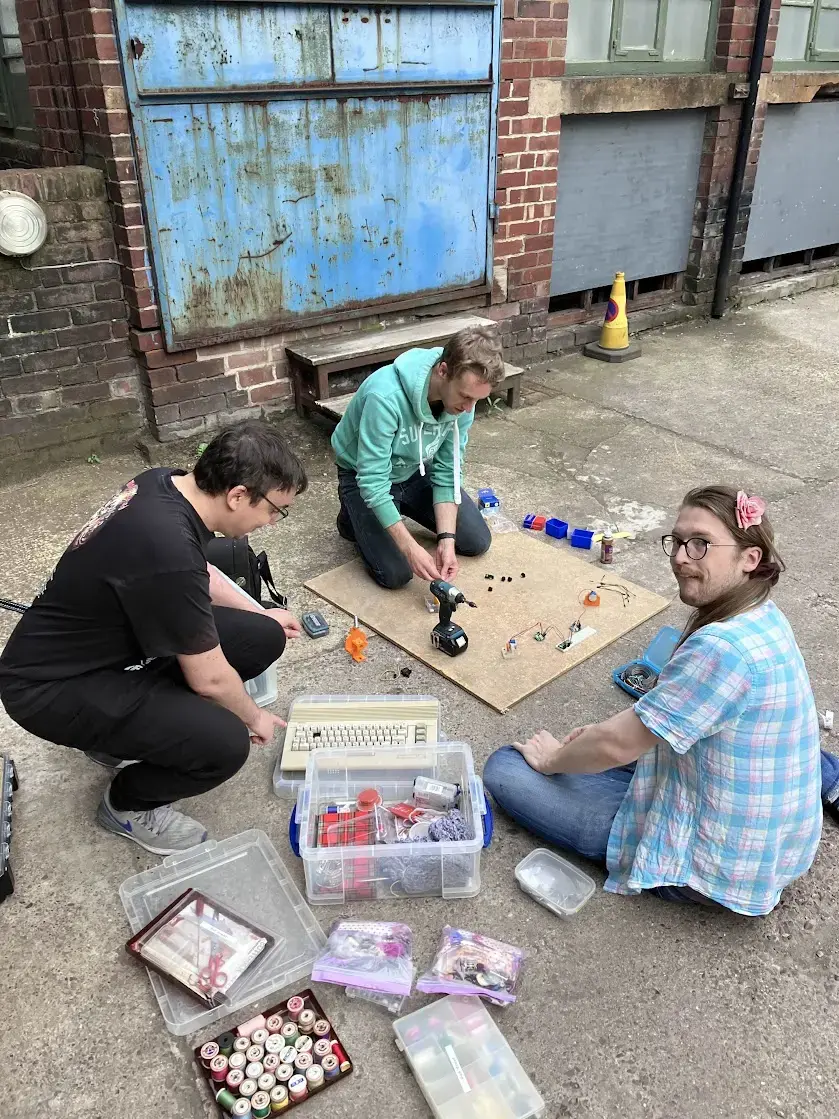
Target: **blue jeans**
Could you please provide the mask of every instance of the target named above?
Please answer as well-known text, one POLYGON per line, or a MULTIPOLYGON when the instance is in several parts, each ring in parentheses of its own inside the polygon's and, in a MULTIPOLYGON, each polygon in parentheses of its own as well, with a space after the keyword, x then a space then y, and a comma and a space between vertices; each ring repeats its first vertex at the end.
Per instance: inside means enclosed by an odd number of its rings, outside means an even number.
MULTIPOLYGON (((504 811, 521 825, 554 845, 577 853, 605 866, 610 831, 634 772, 634 764, 595 774, 545 776, 533 770, 518 751, 509 745, 492 754, 486 764, 483 775, 485 787, 504 811)), ((822 797, 832 801, 839 798, 839 758, 822 751, 822 797)), ((666 900, 695 902, 707 900, 686 887, 664 886, 649 891, 666 900)))
MULTIPOLYGON (((397 589, 408 584, 414 576, 407 561, 389 533, 366 504, 359 491, 356 472, 338 467, 338 488, 341 507, 338 519, 338 527, 341 535, 354 541, 368 570, 378 584, 388 589, 397 589)), ((423 476, 417 471, 410 479, 391 485, 391 496, 399 512, 436 534, 436 528, 431 481, 427 473, 423 476)), ((484 554, 492 544, 490 530, 474 502, 465 491, 461 490, 461 502, 457 510, 455 549, 458 555, 475 556, 484 554)))

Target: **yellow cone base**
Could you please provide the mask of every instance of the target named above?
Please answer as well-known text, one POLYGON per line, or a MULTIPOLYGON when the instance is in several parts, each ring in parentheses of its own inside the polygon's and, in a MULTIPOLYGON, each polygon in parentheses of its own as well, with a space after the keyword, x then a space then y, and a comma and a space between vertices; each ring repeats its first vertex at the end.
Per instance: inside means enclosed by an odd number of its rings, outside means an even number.
POLYGON ((587 343, 583 349, 583 355, 611 363, 621 363, 641 356, 641 347, 639 343, 631 340, 625 348, 617 349, 605 348, 598 342, 587 343))

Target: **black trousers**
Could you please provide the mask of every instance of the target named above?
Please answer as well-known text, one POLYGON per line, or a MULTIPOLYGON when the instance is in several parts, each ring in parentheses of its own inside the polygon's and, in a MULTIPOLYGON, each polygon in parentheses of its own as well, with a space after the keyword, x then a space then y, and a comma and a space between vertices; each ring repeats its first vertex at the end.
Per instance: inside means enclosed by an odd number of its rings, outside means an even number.
MULTIPOLYGON (((49 684, 8 685, 1 696, 10 717, 30 733, 48 741, 86 751, 102 752, 137 763, 116 773, 109 794, 114 808, 121 811, 142 811, 206 792, 232 777, 244 765, 249 753, 249 729, 232 712, 194 693, 186 683, 177 661, 166 657, 136 671, 104 670, 49 684)), ((286 641, 283 629, 275 620, 250 612, 216 606, 214 612, 222 649, 227 660, 245 681, 257 676, 282 656, 286 641)))

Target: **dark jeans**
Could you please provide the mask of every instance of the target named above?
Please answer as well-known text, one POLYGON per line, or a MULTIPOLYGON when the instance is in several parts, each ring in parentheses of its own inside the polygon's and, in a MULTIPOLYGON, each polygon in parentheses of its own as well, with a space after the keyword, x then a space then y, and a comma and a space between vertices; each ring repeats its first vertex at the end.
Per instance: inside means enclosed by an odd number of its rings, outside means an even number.
MULTIPOLYGON (((354 539, 364 563, 377 583, 388 589, 396 589, 407 585, 413 577, 410 567, 390 535, 364 501, 360 493, 355 472, 338 468, 338 484, 340 503, 339 524, 342 534, 354 539)), ((400 512, 436 534, 432 487, 428 474, 422 476, 418 471, 405 482, 392 484, 391 495, 400 512)), ((461 490, 461 503, 458 507, 455 548, 458 555, 475 556, 484 554, 490 548, 491 534, 476 505, 465 491, 461 490)))
MULTIPOLYGON (((142 811, 206 792, 232 777, 244 765, 249 753, 249 731, 241 720, 225 708, 194 693, 186 683, 176 660, 164 657, 137 671, 102 670, 60 682, 23 686, 13 683, 4 689, 2 700, 10 717, 29 732, 47 741, 85 751, 95 751, 138 762, 116 773, 109 794, 113 807, 121 811, 142 811)), ((250 612, 216 606, 214 613, 221 646, 227 660, 245 681, 258 676, 281 656, 286 641, 283 629, 275 620, 250 612)))

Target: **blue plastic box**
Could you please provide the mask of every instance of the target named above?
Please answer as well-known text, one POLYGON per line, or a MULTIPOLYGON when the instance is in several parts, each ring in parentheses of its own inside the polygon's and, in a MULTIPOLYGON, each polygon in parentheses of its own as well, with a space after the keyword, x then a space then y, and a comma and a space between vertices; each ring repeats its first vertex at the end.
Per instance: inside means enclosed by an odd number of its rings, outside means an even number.
POLYGON ((500 501, 491 488, 483 488, 478 490, 478 500, 480 509, 500 508, 500 501))
POLYGON ((652 671, 657 677, 674 652, 682 631, 672 626, 665 626, 660 629, 643 654, 639 661, 630 662, 613 670, 612 677, 614 682, 623 690, 637 700, 643 695, 620 678, 626 670, 637 666, 652 671))
POLYGON ((595 534, 593 530, 577 529, 573 529, 570 536, 571 546, 587 550, 591 548, 592 540, 595 534))
POLYGON ((562 539, 567 537, 568 531, 568 523, 557 518, 551 518, 546 521, 545 530, 546 535, 550 536, 557 539, 562 539))

